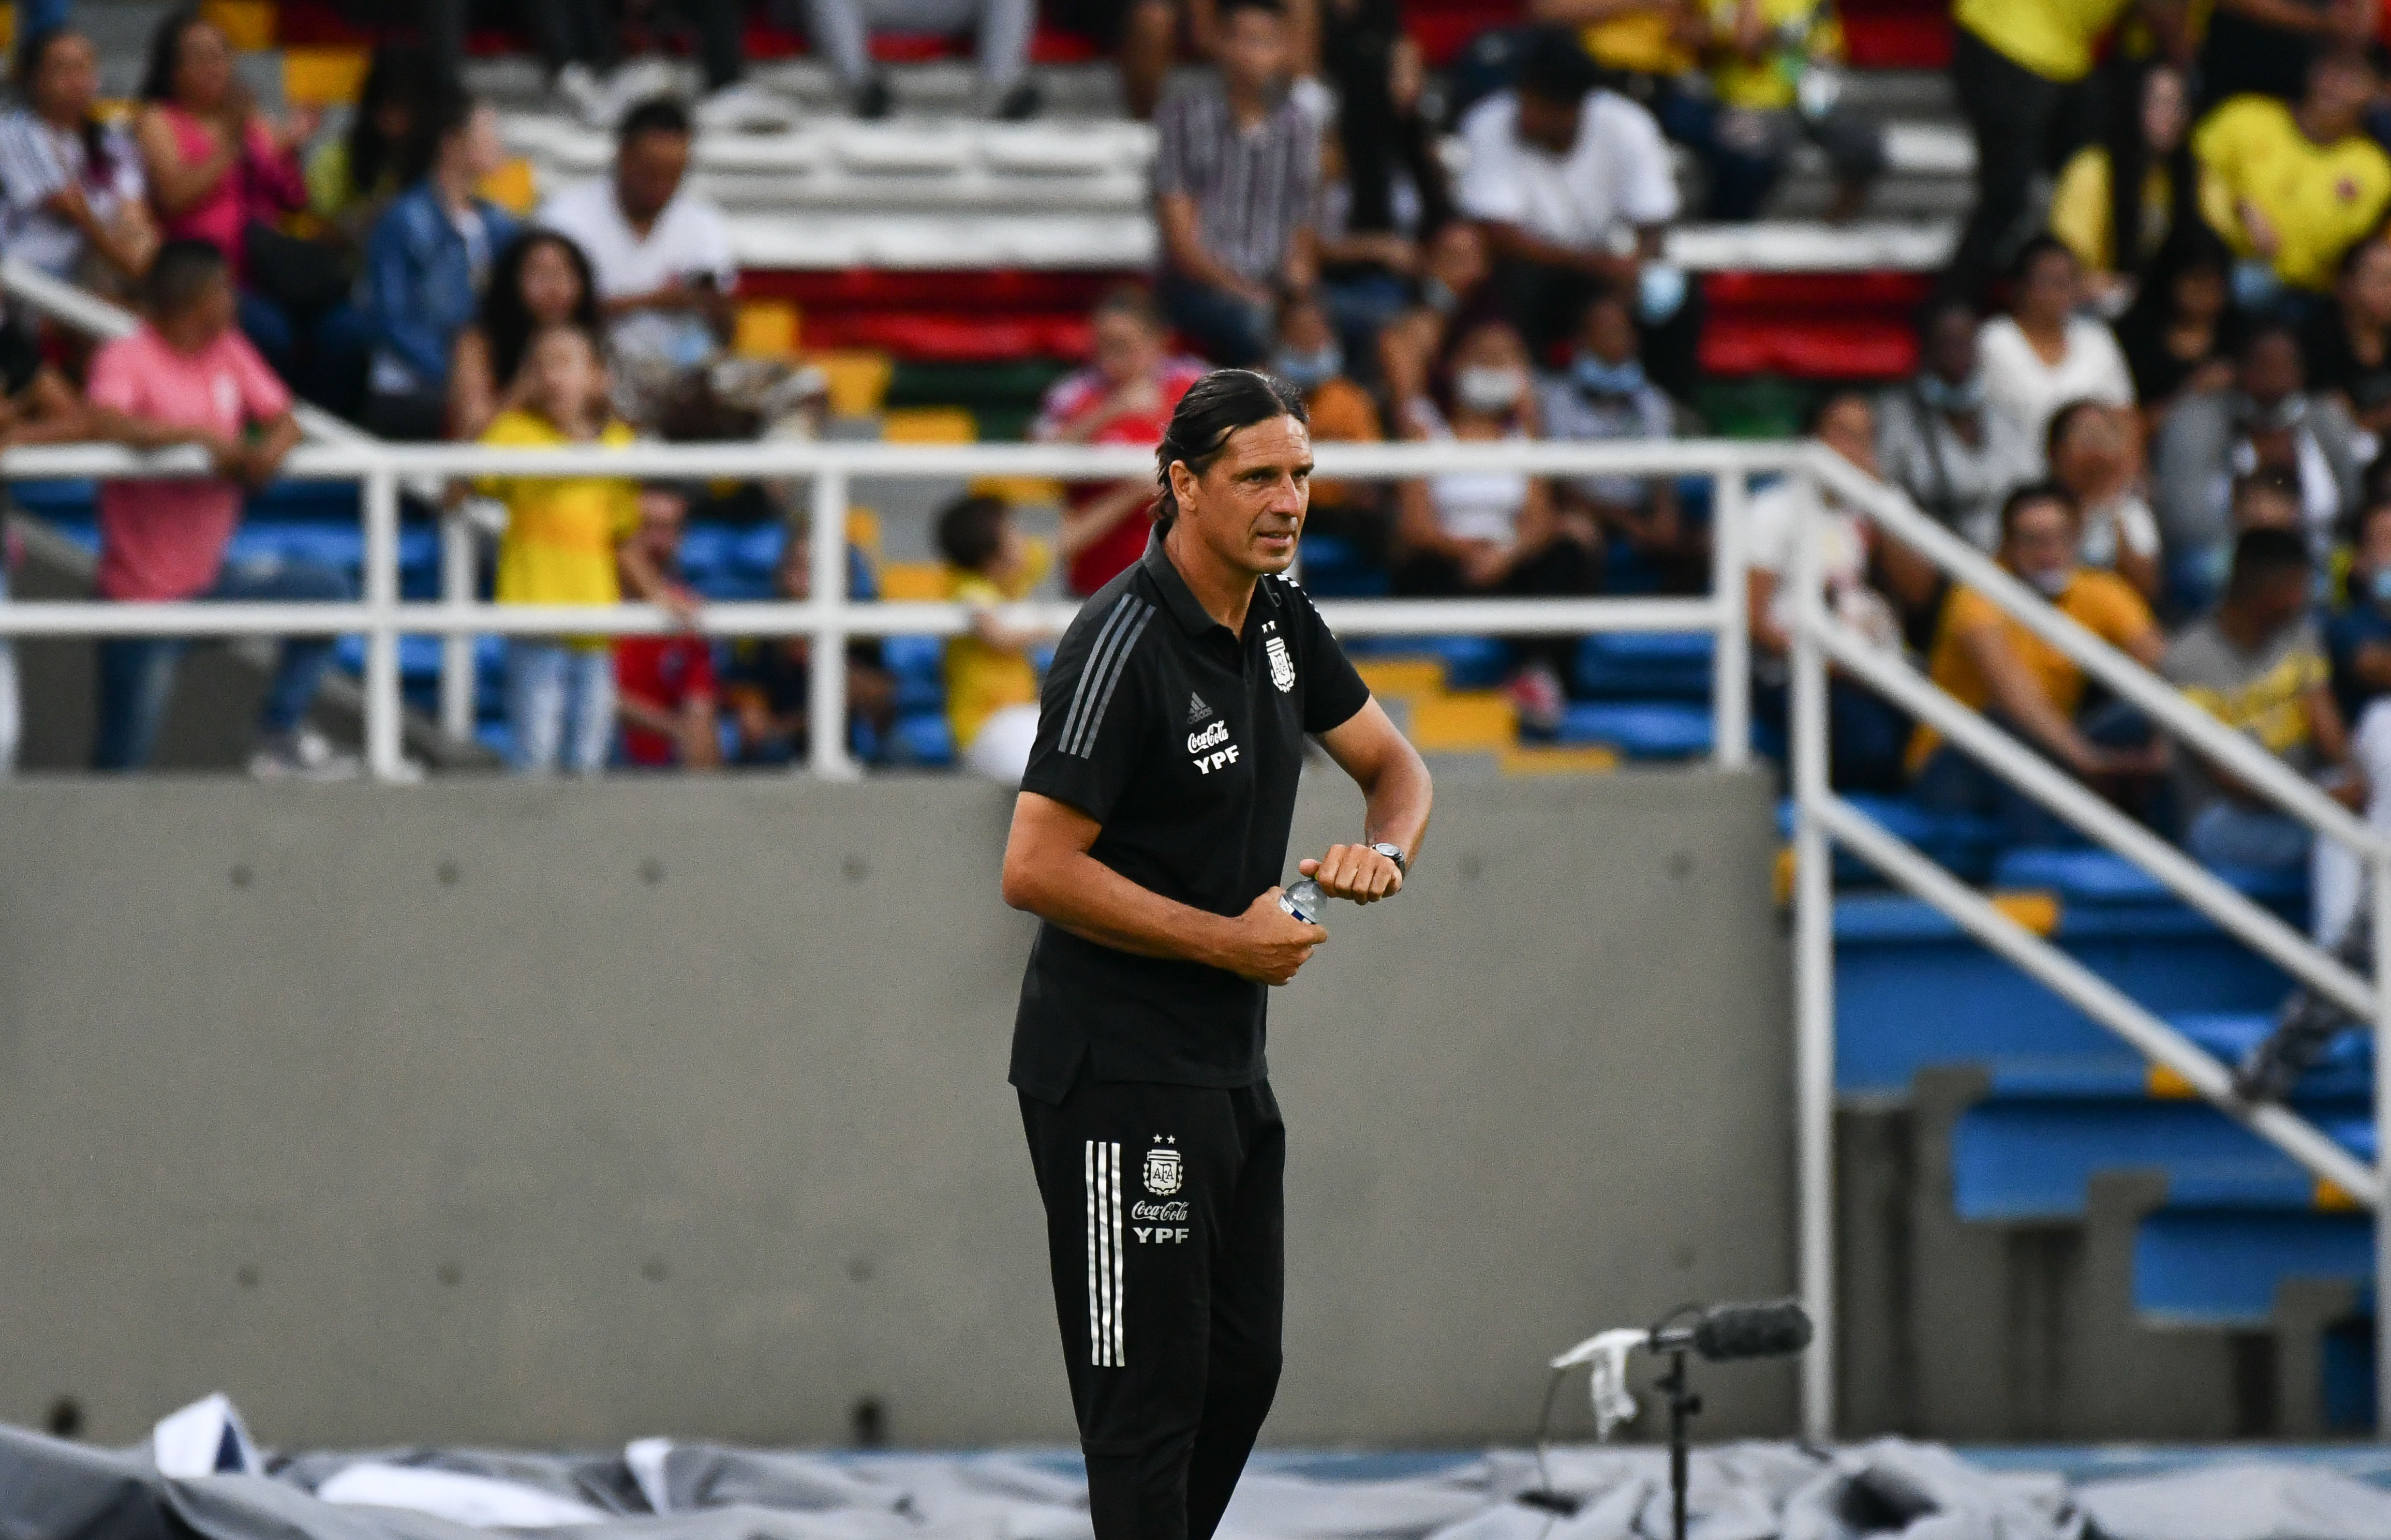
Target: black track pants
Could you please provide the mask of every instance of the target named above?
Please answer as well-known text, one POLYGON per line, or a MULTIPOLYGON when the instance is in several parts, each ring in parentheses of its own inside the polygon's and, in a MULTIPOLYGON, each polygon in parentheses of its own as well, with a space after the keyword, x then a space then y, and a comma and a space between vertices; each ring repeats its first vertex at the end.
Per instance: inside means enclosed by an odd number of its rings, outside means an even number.
POLYGON ((1232 1089, 1095 1081, 1083 1073, 1060 1106, 1022 1096, 1024 1124, 1046 1215, 1056 1307, 1089 1480, 1096 1540, 1209 1540, 1272 1404, 1280 1370, 1283 1288, 1285 1129, 1267 1083, 1232 1089))

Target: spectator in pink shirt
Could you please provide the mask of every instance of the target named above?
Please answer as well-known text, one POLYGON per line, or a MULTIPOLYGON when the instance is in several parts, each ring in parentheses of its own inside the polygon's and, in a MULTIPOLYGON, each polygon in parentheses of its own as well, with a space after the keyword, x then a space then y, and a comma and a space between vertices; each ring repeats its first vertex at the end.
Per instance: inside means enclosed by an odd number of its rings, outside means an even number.
MULTIPOLYGON (((183 237, 164 243, 144 283, 148 325, 101 349, 92 363, 87 391, 96 435, 141 450, 194 444, 205 452, 219 479, 104 481, 97 495, 102 550, 97 582, 99 597, 120 601, 332 601, 351 597, 345 575, 321 564, 277 558, 226 564, 225 552, 241 516, 243 493, 269 482, 299 438, 289 391, 235 326, 235 292, 225 257, 209 242, 183 237)), ((116 636, 98 647, 99 701, 94 767, 105 771, 138 770, 149 759, 170 695, 182 641, 173 638, 116 636)), ((250 773, 260 776, 354 775, 356 762, 335 752, 304 721, 332 648, 330 637, 287 638, 265 703, 250 773)))
POLYGON ((335 410, 351 411, 363 377, 364 326, 346 300, 349 271, 330 246, 294 242, 275 228, 285 216, 307 208, 307 190, 297 153, 318 124, 313 109, 301 109, 279 124, 265 115, 236 73, 226 36, 193 7, 167 15, 153 35, 140 92, 144 105, 134 125, 136 145, 162 236, 204 240, 223 253, 237 287, 241 328, 278 372, 335 410))

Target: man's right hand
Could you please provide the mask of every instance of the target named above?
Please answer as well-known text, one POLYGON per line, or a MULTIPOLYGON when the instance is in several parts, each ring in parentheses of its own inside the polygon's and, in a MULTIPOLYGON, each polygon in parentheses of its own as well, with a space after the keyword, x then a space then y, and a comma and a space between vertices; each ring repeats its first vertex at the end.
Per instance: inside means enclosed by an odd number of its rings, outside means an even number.
POLYGON ((1229 943, 1216 965, 1245 979, 1274 986, 1288 983, 1328 933, 1321 927, 1296 919, 1278 905, 1282 889, 1274 885, 1259 896, 1234 923, 1229 943))

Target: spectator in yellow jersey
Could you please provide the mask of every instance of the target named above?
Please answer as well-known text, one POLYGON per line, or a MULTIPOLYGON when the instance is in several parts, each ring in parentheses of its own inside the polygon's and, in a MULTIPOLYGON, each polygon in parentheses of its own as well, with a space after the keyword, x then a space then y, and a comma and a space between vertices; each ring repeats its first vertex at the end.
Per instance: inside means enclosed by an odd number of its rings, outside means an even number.
MULTIPOLYGON (((613 605, 620 602, 624 578, 640 597, 662 603, 685 621, 695 616, 698 601, 662 575, 633 538, 640 527, 637 484, 622 478, 488 478, 480 490, 508 505, 510 521, 499 552, 495 597, 500 604, 613 605)), ((604 636, 522 636, 510 643, 507 674, 511 768, 520 774, 551 774, 562 764, 576 774, 594 775, 605 767, 613 738, 616 705, 613 651, 604 636)), ((543 330, 525 352, 522 404, 500 414, 480 438, 485 444, 522 448, 626 445, 633 434, 606 406, 606 376, 593 339, 580 328, 558 327, 543 330)))
POLYGON ((1798 143, 1806 137, 1824 151, 1837 189, 1829 222, 1842 224, 1857 214, 1887 161, 1882 126, 1841 104, 1842 29, 1829 0, 1709 0, 1711 81, 1716 109, 1709 132, 1695 145, 1706 160, 1711 179, 1706 213, 1711 219, 1741 223, 1757 218, 1798 143))
MULTIPOLYGON (((1929 658, 1929 676, 1939 688, 2004 726, 2039 752, 2089 781, 2154 774, 2162 764, 2147 722, 2125 711, 2100 709, 2080 714, 2087 694, 2086 673, 2071 658, 2043 641, 1990 599, 1961 587, 1945 603, 1929 658)), ((2167 645, 2148 606, 2132 587, 2114 573, 2085 569, 2078 561, 2082 533, 2076 502, 2061 486, 2043 482, 2013 493, 2001 510, 2000 563, 2064 614, 2147 667, 2157 667, 2167 645)), ((2023 842, 2046 842, 2060 828, 2048 813, 1966 752, 1921 724, 1906 753, 1919 802, 1932 810, 1997 817, 2023 842)))
MULTIPOLYGON (((2378 227, 2391 200, 2391 160, 2361 129, 2360 119, 2381 85, 2373 62, 2362 49, 2341 48, 2320 55, 2310 67, 2306 93, 2295 107, 2269 96, 2242 96, 2219 107, 2195 132, 2193 142, 2203 178, 2201 199, 2204 214, 2261 283, 2268 276, 2289 289, 2320 297, 2333 289, 2342 254, 2378 227)), ((2237 274, 2237 289, 2246 300, 2253 298, 2252 278, 2237 274)))
POLYGON ((2051 139, 2074 88, 2092 70, 2095 47, 2129 11, 2137 11, 2172 53, 2179 50, 2184 0, 1954 0, 1956 36, 1951 70, 1957 96, 1974 141, 1977 157, 1977 198, 1942 286, 1946 295, 1981 302, 1985 289, 2026 230, 2031 184, 2048 161, 2051 139))
POLYGON ((946 643, 944 666, 950 724, 959 759, 975 772, 1007 784, 1019 783, 1038 732, 1038 674, 1030 651, 1051 636, 1045 632, 1011 626, 996 617, 996 607, 1024 599, 1052 565, 1045 545, 1022 534, 1002 499, 978 494, 959 500, 941 514, 936 533, 954 599, 971 608, 970 630, 946 643))
POLYGON ((2190 149, 2189 90, 2182 71, 2160 63, 2141 71, 2131 91, 2139 111, 2113 127, 2107 143, 2084 148, 2066 163, 2055 189, 2048 223, 2051 232, 2078 258, 2087 299, 2104 314, 2118 316, 2132 303, 2178 219, 2178 209, 2192 211, 2199 183, 2190 149))

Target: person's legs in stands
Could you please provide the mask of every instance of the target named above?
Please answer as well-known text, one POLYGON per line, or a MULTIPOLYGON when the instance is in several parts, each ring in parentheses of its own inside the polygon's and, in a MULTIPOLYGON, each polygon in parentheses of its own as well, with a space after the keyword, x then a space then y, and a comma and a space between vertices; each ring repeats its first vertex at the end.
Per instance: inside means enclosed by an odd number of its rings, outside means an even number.
POLYGON ((1794 134, 1790 113, 1726 108, 1716 112, 1706 142, 1698 146, 1710 179, 1704 217, 1720 222, 1745 224, 1757 218, 1778 180, 1794 134))
MULTIPOLYGON (((226 563, 207 598, 231 602, 340 602, 354 597, 350 583, 342 572, 317 561, 268 558, 261 561, 226 563)), ((329 635, 288 636, 280 642, 277 668, 261 708, 258 728, 261 738, 270 741, 288 739, 304 725, 320 683, 334 658, 335 641, 329 635)))
MULTIPOLYGON (((1603 574, 1602 559, 1592 548, 1575 539, 1563 536, 1549 541, 1542 549, 1519 562, 1496 587, 1506 597, 1578 597, 1600 593, 1603 574)), ((1523 661, 1544 665, 1565 693, 1572 673, 1580 638, 1573 635, 1515 637, 1514 646, 1523 661)))
POLYGON ((154 637, 104 637, 96 648, 98 704, 92 764, 97 772, 136 771, 147 765, 170 698, 182 643, 175 639, 154 637))
POLYGON ((1826 155, 1837 191, 1828 215, 1829 223, 1844 223, 1857 216, 1865 205, 1869 191, 1889 167, 1889 158, 1883 128, 1878 121, 1839 107, 1816 119, 1801 119, 1802 129, 1826 155))
POLYGON ((1830 783, 1836 790, 1894 793, 1903 789, 1904 758, 1914 726, 1907 715, 1864 686, 1838 676, 1829 680, 1829 695, 1830 783))
POLYGON ((874 78, 869 49, 869 36, 861 0, 807 0, 808 25, 815 51, 829 63, 842 86, 858 104, 874 78))
POLYGON ((564 713, 568 767, 576 776, 595 776, 606 770, 614 738, 616 696, 612 648, 602 644, 593 647, 574 646, 565 649, 564 713))
MULTIPOLYGON (((2316 841, 2311 869, 2311 933, 2320 945, 2333 946, 2359 910, 2366 879, 2364 865, 2353 852, 2334 841, 2320 837, 2316 841)), ((2363 818, 2376 831, 2391 831, 2391 699, 2377 699, 2361 712, 2351 736, 2352 757, 2367 780, 2368 797, 2363 818)))
POLYGON ((345 300, 317 315, 308 326, 304 357, 298 364, 298 393, 338 415, 355 419, 363 401, 371 345, 370 324, 363 313, 345 300))
POLYGON ((2185 831, 2184 847, 2205 866, 2260 872, 2280 872, 2305 868, 2310 861, 2313 832, 2306 823, 2268 806, 2248 806, 2221 796, 2194 815, 2185 831))
POLYGON ((2005 258, 2025 215, 2031 183, 2043 160, 2047 132, 2059 104, 2060 85, 2013 62, 1961 27, 1957 32, 1951 71, 1958 99, 1970 126, 1977 152, 1977 187, 1973 208, 1940 288, 1944 295, 1976 302, 2005 258))
POLYGON ((1223 367, 1251 367, 1259 365, 1267 357, 1273 340, 1273 319, 1264 307, 1253 304, 1237 295, 1171 275, 1165 275, 1157 284, 1157 296, 1172 326, 1186 335, 1206 356, 1223 367))
POLYGON ((1035 0, 978 0, 977 40, 977 69, 989 109, 999 117, 1012 122, 1034 116, 1041 104, 1036 85, 1028 78, 1029 53, 1037 19, 1035 0))
POLYGON ((511 738, 510 770, 522 775, 551 775, 557 770, 563 741, 569 648, 558 642, 517 638, 509 642, 507 655, 507 688, 509 721, 511 738))
POLYGON ((743 43, 740 0, 682 0, 698 32, 698 51, 707 94, 720 92, 739 83, 743 72, 743 43))
POLYGON ((237 307, 240 329, 265 360, 286 382, 291 381, 297 362, 298 333, 291 317, 276 303, 244 289, 237 295, 237 307))
POLYGON ((1175 52, 1178 32, 1178 10, 1172 0, 1128 0, 1121 18, 1118 43, 1119 75, 1125 106, 1131 116, 1142 121, 1153 118, 1175 52))

